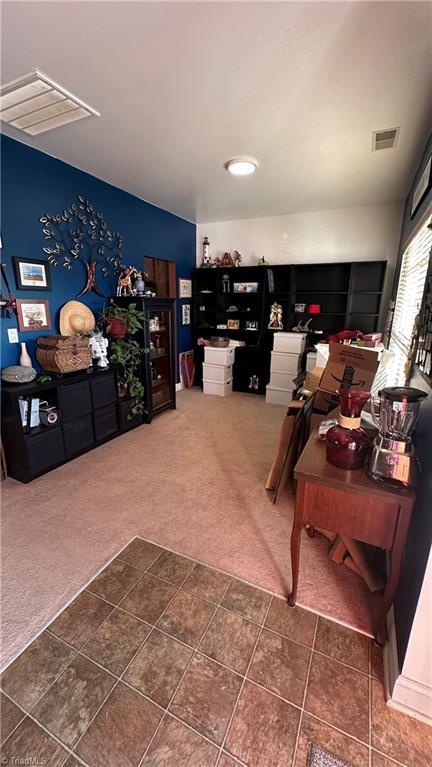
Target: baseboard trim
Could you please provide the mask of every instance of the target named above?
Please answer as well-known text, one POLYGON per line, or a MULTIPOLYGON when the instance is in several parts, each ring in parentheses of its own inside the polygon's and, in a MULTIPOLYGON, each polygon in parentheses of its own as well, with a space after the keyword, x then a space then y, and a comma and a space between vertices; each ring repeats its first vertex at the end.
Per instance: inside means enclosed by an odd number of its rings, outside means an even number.
POLYGON ((393 607, 389 611, 387 620, 388 640, 384 648, 384 681, 387 704, 392 708, 426 723, 432 726, 432 687, 417 682, 405 676, 400 672, 398 659, 394 612, 393 607))

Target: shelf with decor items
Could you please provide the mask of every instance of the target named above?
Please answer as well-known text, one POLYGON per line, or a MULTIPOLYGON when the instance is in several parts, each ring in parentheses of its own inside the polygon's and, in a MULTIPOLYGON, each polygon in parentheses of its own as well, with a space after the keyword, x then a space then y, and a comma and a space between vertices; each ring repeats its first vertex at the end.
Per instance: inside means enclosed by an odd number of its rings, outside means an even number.
POLYGON ((105 370, 93 370, 67 374, 44 383, 10 384, 2 383, 2 433, 8 476, 26 483, 121 434, 143 423, 142 415, 132 415, 132 398, 122 395, 119 383, 120 369, 116 366, 105 370), (55 408, 59 420, 51 426, 23 426, 20 403, 26 400, 30 408, 32 400, 46 401, 55 408))
POLYGON ((127 297, 115 299, 115 303, 122 308, 134 303, 141 316, 141 329, 134 334, 133 338, 138 341, 142 351, 142 362, 140 366, 139 375, 144 386, 145 411, 144 416, 145 421, 149 423, 153 417, 168 409, 175 409, 176 405, 175 379, 176 371, 176 364, 175 305, 175 299, 167 298, 153 298, 127 297))
POLYGON ((194 326, 196 369, 196 381, 200 384, 202 377, 203 348, 195 344, 199 337, 207 338, 216 335, 245 340, 248 347, 237 347, 234 368, 234 390, 249 391, 250 376, 256 375, 260 384, 252 393, 264 393, 270 377, 270 354, 276 329, 268 329, 271 305, 275 302, 282 306, 283 330, 289 331, 300 322, 311 320, 308 340, 312 344, 325 339, 327 335, 346 329, 358 329, 367 334, 380 329, 379 322, 386 267, 386 261, 371 261, 309 264, 287 264, 268 266, 197 268, 194 273, 194 326), (234 293, 233 283, 257 283, 257 292, 234 293), (230 318, 239 320, 239 328, 217 328, 227 323, 230 318), (258 325, 254 332, 246 328, 247 314, 258 325), (318 305, 319 311, 309 311, 312 304, 318 305), (303 304, 303 311, 296 311, 296 305, 303 304), (228 311, 230 306, 236 306, 236 311, 228 311))

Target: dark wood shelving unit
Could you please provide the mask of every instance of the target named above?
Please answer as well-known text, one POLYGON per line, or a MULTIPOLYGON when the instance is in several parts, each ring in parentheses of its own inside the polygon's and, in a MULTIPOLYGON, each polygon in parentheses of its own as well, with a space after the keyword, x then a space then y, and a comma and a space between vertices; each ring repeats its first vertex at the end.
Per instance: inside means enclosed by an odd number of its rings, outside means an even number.
POLYGON ((8 474, 12 478, 25 483, 120 435, 143 423, 143 415, 133 415, 131 411, 132 403, 130 397, 120 397, 118 382, 119 368, 113 367, 102 371, 97 369, 64 375, 42 384, 33 382, 21 385, 2 383, 2 431, 8 474), (22 425, 19 401, 28 398, 46 400, 57 409, 59 420, 54 426, 36 426, 27 431, 22 425))
MULTIPOLYGON (((267 328, 271 304, 275 301, 282 305, 284 330, 289 332, 300 320, 313 319, 308 339, 311 344, 324 340, 328 335, 344 329, 351 329, 369 333, 379 330, 379 321, 386 268, 386 261, 361 261, 315 264, 303 264, 196 269, 194 273, 194 339, 219 335, 247 341, 247 347, 237 347, 233 375, 233 389, 263 394, 270 377, 270 360, 274 331, 267 328), (229 276, 230 286, 235 282, 258 282, 258 292, 248 293, 223 292, 223 275, 229 276), (294 312, 295 303, 320 304, 321 313, 294 312), (216 326, 225 323, 231 318, 240 320, 240 330, 221 329, 216 326), (258 331, 246 329, 247 314, 258 323, 258 331), (249 385, 251 375, 257 375, 260 388, 250 390, 249 385), (238 311, 227 312, 228 305, 238 305, 238 311), (245 306, 251 306, 256 305, 247 312, 245 306)), ((203 348, 195 344, 196 379, 199 384, 202 380, 203 348)))

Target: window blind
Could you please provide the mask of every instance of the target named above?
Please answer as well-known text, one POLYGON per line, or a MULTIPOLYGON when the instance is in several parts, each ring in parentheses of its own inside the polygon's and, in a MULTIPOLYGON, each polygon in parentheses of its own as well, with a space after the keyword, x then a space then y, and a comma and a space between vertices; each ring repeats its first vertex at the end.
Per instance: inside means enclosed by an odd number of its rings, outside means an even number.
POLYGON ((373 393, 386 386, 393 386, 404 385, 409 371, 412 349, 412 343, 415 336, 415 321, 421 306, 428 267, 432 246, 432 231, 426 222, 407 247, 403 255, 389 345, 387 350, 384 354, 374 382, 373 393))

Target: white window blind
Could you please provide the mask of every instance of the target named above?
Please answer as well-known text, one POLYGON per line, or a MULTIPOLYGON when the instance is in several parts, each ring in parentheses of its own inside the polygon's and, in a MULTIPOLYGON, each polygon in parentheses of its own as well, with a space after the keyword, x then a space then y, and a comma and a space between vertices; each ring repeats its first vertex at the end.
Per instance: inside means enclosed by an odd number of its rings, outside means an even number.
POLYGON ((414 330, 415 319, 421 307, 425 283, 432 246, 432 230, 428 228, 428 220, 410 243, 404 253, 402 261, 390 340, 388 349, 384 354, 372 388, 374 393, 385 386, 393 386, 404 385, 409 371, 410 353, 414 330))

